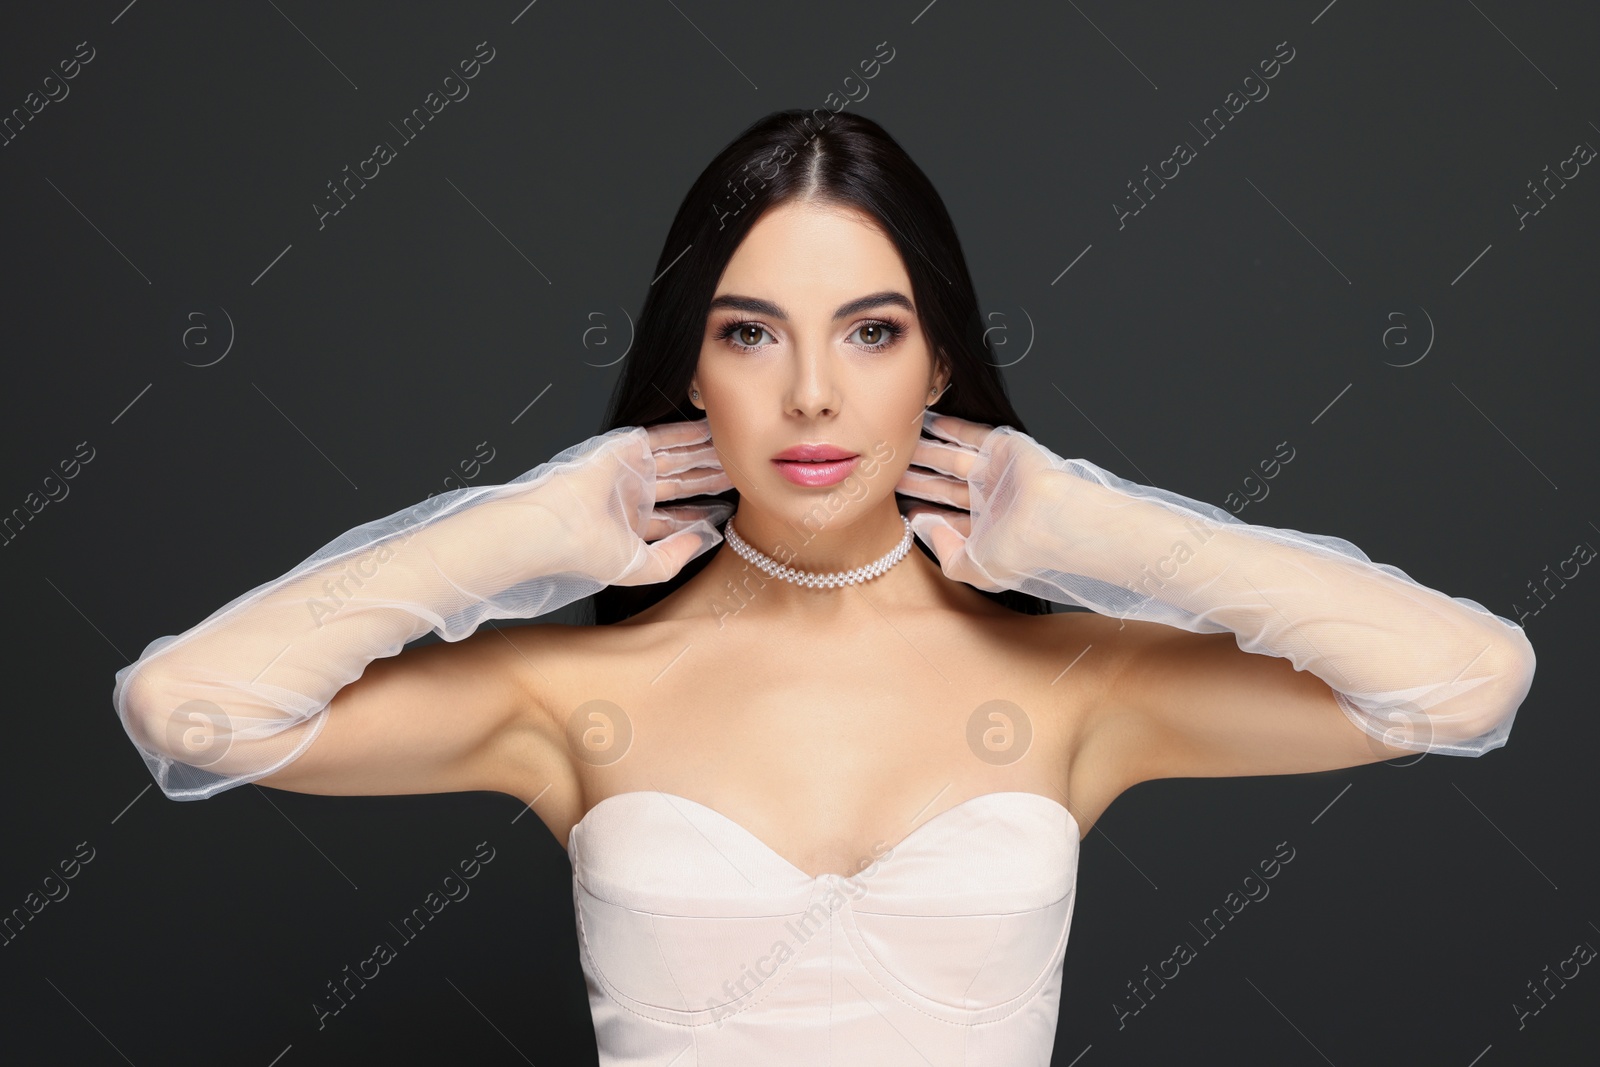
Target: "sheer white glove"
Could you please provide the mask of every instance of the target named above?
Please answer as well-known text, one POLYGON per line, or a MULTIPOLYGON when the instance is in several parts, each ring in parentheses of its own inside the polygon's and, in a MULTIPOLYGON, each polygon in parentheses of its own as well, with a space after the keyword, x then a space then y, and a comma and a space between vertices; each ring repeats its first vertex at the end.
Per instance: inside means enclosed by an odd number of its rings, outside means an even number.
POLYGON ((284 575, 238 596, 183 634, 152 640, 137 661, 117 671, 113 697, 116 713, 164 792, 172 799, 201 799, 271 773, 299 757, 320 731, 328 703, 374 659, 391 656, 431 630, 450 642, 467 637, 486 619, 529 618, 553 611, 609 586, 663 582, 723 539, 717 528, 733 511, 727 502, 659 507, 658 501, 731 489, 704 420, 619 428, 581 442, 505 484, 455 489, 343 533, 284 575))
POLYGON ((1504 744, 1518 708, 1531 687, 1536 657, 1521 627, 1468 598, 1452 597, 1422 585, 1394 566, 1375 563, 1355 545, 1338 537, 1247 524, 1221 508, 1170 491, 1131 482, 1082 459, 1063 459, 1011 426, 992 427, 928 410, 922 424, 936 440, 921 439, 897 490, 950 508, 919 504, 907 510, 915 533, 935 553, 946 576, 991 592, 1009 589, 1116 617, 1157 622, 1198 633, 1230 631, 1243 651, 1282 657, 1327 682, 1348 718, 1368 735, 1403 749, 1475 756, 1504 744))

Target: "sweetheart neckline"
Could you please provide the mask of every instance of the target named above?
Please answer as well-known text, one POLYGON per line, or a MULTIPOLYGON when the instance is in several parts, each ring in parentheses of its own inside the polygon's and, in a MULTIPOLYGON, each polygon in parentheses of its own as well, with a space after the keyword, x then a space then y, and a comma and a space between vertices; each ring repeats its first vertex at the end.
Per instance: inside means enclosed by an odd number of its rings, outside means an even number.
MULTIPOLYGON (((569 830, 567 848, 570 857, 574 835, 589 819, 592 814, 610 801, 627 797, 652 795, 683 802, 708 813, 738 831, 792 871, 810 881, 844 880, 854 876, 832 872, 814 875, 801 869, 779 853, 753 832, 733 818, 714 808, 679 794, 650 789, 624 791, 603 798, 591 807, 569 830)), ((916 835, 945 816, 982 800, 1006 796, 1025 796, 1037 798, 1065 815, 1073 829, 1075 843, 1081 839, 1081 827, 1072 812, 1063 804, 1046 795, 1026 790, 1000 790, 973 796, 935 814, 914 828, 888 848, 891 852, 907 846, 916 835)))

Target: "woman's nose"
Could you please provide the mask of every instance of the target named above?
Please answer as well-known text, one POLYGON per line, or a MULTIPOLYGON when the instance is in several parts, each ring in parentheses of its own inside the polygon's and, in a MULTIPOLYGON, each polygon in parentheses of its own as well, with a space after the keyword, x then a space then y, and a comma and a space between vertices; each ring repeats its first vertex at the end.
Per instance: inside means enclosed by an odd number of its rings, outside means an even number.
POLYGON ((824 350, 820 344, 798 345, 792 370, 786 406, 791 413, 810 418, 837 414, 839 401, 836 369, 833 364, 834 355, 824 350))

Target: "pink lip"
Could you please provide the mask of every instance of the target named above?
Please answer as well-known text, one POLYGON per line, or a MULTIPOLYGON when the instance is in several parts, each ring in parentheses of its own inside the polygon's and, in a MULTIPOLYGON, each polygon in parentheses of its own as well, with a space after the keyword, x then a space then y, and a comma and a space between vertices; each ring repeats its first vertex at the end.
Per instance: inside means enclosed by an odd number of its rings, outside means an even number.
POLYGON ((776 459, 772 461, 782 475, 795 484, 811 487, 833 485, 847 477, 858 462, 860 456, 851 456, 847 458, 828 461, 812 462, 776 459))

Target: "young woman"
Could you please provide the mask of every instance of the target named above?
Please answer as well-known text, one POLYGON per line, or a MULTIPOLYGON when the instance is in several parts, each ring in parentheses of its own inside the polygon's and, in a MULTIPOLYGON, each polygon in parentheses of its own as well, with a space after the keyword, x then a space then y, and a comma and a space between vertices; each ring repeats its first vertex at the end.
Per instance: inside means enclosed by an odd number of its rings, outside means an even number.
POLYGON ((577 924, 602 1064, 1048 1063, 1082 837, 1123 789, 1151 778, 1306 773, 1429 751, 1474 756, 1504 743, 1536 664, 1522 630, 1476 602, 1432 591, 1339 538, 1245 524, 1221 509, 1054 454, 1024 431, 986 349, 975 293, 950 219, 930 182, 879 125, 851 114, 780 112, 754 124, 716 157, 692 187, 669 232, 605 431, 504 485, 459 489, 347 532, 280 578, 247 592, 180 636, 158 639, 116 676, 115 707, 168 797, 194 800, 248 782, 325 795, 498 790, 525 800, 570 852, 577 924), (478 628, 485 620, 535 617, 594 594, 597 625, 478 628), (401 651, 431 629, 446 641, 401 651))

